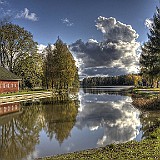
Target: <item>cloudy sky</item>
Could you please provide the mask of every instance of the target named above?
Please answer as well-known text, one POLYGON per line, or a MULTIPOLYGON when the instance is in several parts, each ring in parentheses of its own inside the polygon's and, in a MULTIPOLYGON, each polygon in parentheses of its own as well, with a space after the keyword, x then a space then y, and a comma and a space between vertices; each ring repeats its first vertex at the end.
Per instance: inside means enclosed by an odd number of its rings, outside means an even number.
POLYGON ((136 51, 140 44, 147 40, 147 32, 156 7, 158 5, 158 0, 26 0, 0 0, 0 18, 7 17, 11 17, 12 22, 20 25, 33 34, 34 40, 38 42, 41 48, 49 43, 54 43, 58 36, 66 43, 70 46, 70 49, 78 62, 79 66, 79 73, 84 76, 105 75, 117 75, 135 72, 138 67, 138 56, 136 51))

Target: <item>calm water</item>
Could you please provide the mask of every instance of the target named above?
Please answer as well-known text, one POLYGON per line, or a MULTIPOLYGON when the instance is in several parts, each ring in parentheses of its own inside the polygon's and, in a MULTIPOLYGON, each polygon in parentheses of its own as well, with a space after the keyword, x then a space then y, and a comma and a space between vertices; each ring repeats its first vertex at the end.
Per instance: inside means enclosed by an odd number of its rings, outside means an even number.
MULTIPOLYGON (((140 141, 145 132, 142 128, 147 120, 143 118, 148 117, 148 113, 140 118, 140 111, 134 108, 131 97, 106 92, 104 88, 94 89, 80 90, 78 97, 78 101, 74 100, 71 100, 64 103, 57 102, 53 102, 51 98, 41 100, 33 103, 29 102, 3 105, 0 105, 2 114, 2 108, 9 112, 9 108, 16 112, 4 115, 0 115, 0 160, 31 160, 35 158, 76 151, 103 146, 113 143, 127 142, 134 139, 140 141)), ((152 116, 149 116, 151 122, 152 116)))

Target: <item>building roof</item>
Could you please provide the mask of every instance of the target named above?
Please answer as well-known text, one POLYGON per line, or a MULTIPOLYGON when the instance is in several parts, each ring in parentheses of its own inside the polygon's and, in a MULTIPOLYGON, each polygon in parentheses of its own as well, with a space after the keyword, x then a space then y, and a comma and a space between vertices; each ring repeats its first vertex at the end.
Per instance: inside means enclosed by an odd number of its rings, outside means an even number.
POLYGON ((21 80, 21 78, 9 71, 3 67, 0 67, 0 80, 21 80))

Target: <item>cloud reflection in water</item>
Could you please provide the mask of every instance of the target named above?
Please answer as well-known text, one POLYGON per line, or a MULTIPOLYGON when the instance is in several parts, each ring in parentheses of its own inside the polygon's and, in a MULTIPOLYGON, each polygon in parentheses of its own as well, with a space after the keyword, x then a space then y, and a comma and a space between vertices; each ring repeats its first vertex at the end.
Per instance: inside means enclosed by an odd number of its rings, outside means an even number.
POLYGON ((112 143, 116 143, 125 142, 135 139, 139 132, 138 129, 140 125, 140 119, 138 118, 139 114, 140 114, 138 110, 134 108, 132 104, 131 105, 132 100, 130 97, 126 96, 115 95, 99 94, 84 94, 81 90, 80 95, 80 99, 81 105, 80 103, 79 113, 77 117, 77 121, 76 126, 81 130, 86 127, 91 131, 95 131, 103 127, 104 133, 103 137, 99 138, 97 142, 97 146, 104 146, 112 143))

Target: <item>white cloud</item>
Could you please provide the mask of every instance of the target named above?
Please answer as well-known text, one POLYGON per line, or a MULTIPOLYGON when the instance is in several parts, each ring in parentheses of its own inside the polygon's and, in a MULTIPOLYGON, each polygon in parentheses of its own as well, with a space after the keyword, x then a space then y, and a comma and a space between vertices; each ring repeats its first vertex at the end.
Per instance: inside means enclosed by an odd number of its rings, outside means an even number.
POLYGON ((138 35, 135 30, 132 29, 131 25, 127 25, 122 23, 118 21, 114 18, 113 17, 107 18, 100 16, 99 16, 96 22, 97 22, 96 26, 98 30, 101 30, 104 35, 105 40, 113 42, 116 41, 131 42, 138 38, 138 35))
POLYGON ((152 28, 153 20, 152 18, 148 19, 148 17, 145 21, 145 26, 149 28, 152 28))
MULTIPOLYGON (((40 45, 37 45, 38 51, 38 53, 40 53, 44 55, 44 56, 48 53, 46 51, 48 46, 42 44, 38 44, 40 45)), ((55 49, 55 45, 53 44, 51 44, 51 49, 55 50, 53 49, 55 49)))
POLYGON ((73 26, 73 24, 74 23, 70 22, 71 21, 67 18, 63 19, 61 19, 62 23, 69 27, 73 26))
POLYGON ((29 13, 29 9, 25 8, 23 12, 22 10, 21 13, 18 13, 15 18, 23 18, 33 21, 38 21, 38 18, 36 14, 34 13, 29 13))
POLYGON ((79 67, 80 65, 80 74, 87 75, 85 76, 107 75, 112 76, 117 75, 137 72, 138 64, 138 58, 136 50, 137 50, 140 45, 140 43, 136 42, 138 35, 135 30, 134 31, 130 25, 128 25, 124 24, 111 17, 110 18, 100 17, 102 16, 98 17, 98 18, 96 26, 98 30, 101 30, 104 38, 104 40, 100 42, 96 41, 98 40, 90 39, 85 43, 81 40, 78 40, 74 43, 70 45, 70 49, 73 54, 80 62, 79 67))
POLYGON ((139 128, 140 124, 140 120, 137 116, 141 113, 131 105, 132 101, 131 97, 113 95, 99 94, 97 95, 88 93, 84 94, 83 92, 80 92, 81 96, 80 102, 81 110, 79 110, 79 112, 77 116, 77 120, 76 125, 79 129, 88 128, 92 131, 94 131, 102 127, 104 131, 104 135, 98 139, 97 144, 98 147, 103 146, 105 146, 109 144, 114 143, 126 142, 132 140, 137 136, 139 132, 137 128, 139 128))
POLYGON ((38 53, 42 53, 47 46, 42 44, 38 44, 40 45, 37 45, 38 51, 38 53))

